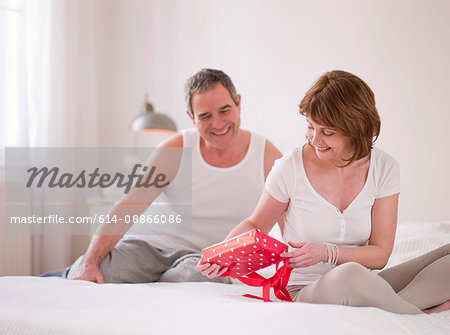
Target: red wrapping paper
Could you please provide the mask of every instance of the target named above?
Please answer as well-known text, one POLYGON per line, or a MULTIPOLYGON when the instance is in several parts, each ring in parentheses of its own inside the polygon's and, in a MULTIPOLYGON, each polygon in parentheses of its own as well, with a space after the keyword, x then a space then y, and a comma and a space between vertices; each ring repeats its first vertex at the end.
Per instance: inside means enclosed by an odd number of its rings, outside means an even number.
POLYGON ((257 229, 254 229, 250 231, 223 242, 211 246, 202 250, 202 257, 200 264, 208 263, 213 264, 217 264, 222 267, 228 267, 228 271, 222 275, 238 279, 247 285, 263 287, 263 301, 270 301, 269 296, 270 287, 274 288, 275 295, 282 300, 292 301, 285 288, 286 286, 292 269, 287 267, 287 263, 288 259, 279 257, 282 252, 288 251, 287 245, 271 237, 257 229), (254 272, 264 268, 275 263, 277 271, 273 277, 269 278, 265 278, 254 272), (285 264, 281 267, 278 267, 283 260, 285 264))
POLYGON ((201 264, 205 263, 216 264, 222 267, 228 267, 228 273, 243 276, 276 263, 280 258, 281 253, 288 250, 288 246, 281 242, 256 229, 250 231, 223 242, 211 246, 202 250, 202 257, 201 264))

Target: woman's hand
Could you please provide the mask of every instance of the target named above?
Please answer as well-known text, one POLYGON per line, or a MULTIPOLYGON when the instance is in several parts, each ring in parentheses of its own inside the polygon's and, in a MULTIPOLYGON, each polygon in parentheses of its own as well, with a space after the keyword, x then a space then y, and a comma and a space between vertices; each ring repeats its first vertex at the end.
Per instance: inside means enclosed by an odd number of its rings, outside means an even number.
POLYGON ((196 271, 198 271, 202 273, 202 275, 206 276, 210 279, 212 279, 216 277, 219 277, 228 270, 228 267, 221 268, 219 265, 206 263, 202 264, 198 263, 196 267, 196 271))
POLYGON ((290 257, 288 265, 293 268, 298 268, 311 266, 317 263, 322 262, 326 262, 328 257, 328 252, 327 247, 323 244, 314 243, 308 242, 287 242, 292 247, 297 249, 289 252, 284 252, 279 256, 284 257, 290 257))

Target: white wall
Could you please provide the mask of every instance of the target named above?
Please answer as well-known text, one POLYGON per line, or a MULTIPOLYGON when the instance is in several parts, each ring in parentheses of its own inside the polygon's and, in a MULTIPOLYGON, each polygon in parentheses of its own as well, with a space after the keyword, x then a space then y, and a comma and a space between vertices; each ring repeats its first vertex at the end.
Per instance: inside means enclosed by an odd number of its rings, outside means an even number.
POLYGON ((377 146, 396 156, 401 166, 402 184, 400 221, 450 219, 450 206, 444 201, 450 178, 447 172, 450 162, 447 136, 450 119, 447 97, 450 93, 450 1, 444 0, 343 0, 293 1, 281 0, 230 0, 226 1, 206 0, 98 0, 96 18, 98 81, 100 145, 133 145, 133 134, 127 129, 130 121, 140 108, 144 93, 148 92, 156 109, 172 116, 180 128, 189 127, 191 123, 184 113, 183 86, 185 79, 203 67, 221 68, 230 75, 243 98, 242 125, 266 135, 285 153, 304 142, 305 123, 299 115, 297 106, 306 91, 317 77, 327 70, 342 69, 358 74, 373 88, 382 120, 382 132, 377 146))

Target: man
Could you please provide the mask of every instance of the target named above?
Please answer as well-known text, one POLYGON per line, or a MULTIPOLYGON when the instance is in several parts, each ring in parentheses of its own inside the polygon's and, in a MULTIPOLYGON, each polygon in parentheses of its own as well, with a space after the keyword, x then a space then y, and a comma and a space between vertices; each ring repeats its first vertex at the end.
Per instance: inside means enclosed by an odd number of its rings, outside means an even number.
MULTIPOLYGON (((80 259, 62 275, 71 279, 92 281, 97 283, 110 282, 125 282, 129 283, 163 281, 198 281, 209 280, 194 270, 200 258, 200 249, 223 240, 231 229, 238 223, 250 215, 255 207, 264 187, 264 182, 275 160, 281 157, 281 153, 268 141, 259 135, 240 128, 241 95, 237 94, 231 79, 221 70, 204 69, 187 80, 185 87, 185 96, 187 107, 187 113, 195 127, 174 136, 160 145, 161 152, 168 148, 192 147, 192 191, 192 216, 192 230, 185 234, 156 234, 138 238, 122 238, 127 226, 120 231, 104 232, 94 236, 84 256, 80 259)), ((179 158, 171 159, 167 174, 171 183, 163 189, 134 189, 122 202, 128 205, 116 205, 110 213, 120 218, 133 214, 140 214, 162 191, 167 203, 176 202, 180 195, 187 190, 180 177, 184 173, 182 154, 181 153, 179 158), (147 203, 141 206, 142 199, 146 199, 147 203)), ((169 160, 163 154, 155 156, 152 163, 163 164, 169 160)))

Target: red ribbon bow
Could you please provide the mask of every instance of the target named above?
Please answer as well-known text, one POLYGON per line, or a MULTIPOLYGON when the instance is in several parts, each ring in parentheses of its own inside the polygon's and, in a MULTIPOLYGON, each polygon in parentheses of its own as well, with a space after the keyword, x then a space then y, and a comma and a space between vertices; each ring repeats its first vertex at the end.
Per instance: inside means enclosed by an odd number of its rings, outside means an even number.
POLYGON ((291 272, 293 268, 288 267, 288 260, 287 258, 283 260, 278 260, 276 264, 276 271, 274 275, 270 278, 266 278, 262 276, 255 272, 247 274, 246 276, 238 276, 229 272, 225 272, 222 276, 223 277, 229 276, 233 278, 237 279, 243 283, 255 287, 262 287, 263 291, 263 298, 248 294, 242 295, 245 297, 260 299, 266 302, 271 302, 270 297, 270 288, 273 287, 275 296, 280 300, 292 302, 293 301, 286 288, 288 283, 291 272), (284 265, 279 268, 279 264, 284 260, 284 265))

